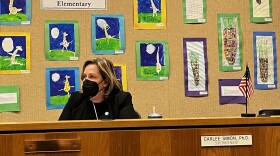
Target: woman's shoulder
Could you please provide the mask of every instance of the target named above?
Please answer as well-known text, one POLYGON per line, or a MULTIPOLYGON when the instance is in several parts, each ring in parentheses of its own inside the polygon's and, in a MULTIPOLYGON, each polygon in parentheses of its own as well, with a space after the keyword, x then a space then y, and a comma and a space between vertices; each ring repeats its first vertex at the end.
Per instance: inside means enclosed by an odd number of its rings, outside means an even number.
POLYGON ((75 91, 71 93, 71 97, 81 97, 82 95, 83 94, 79 91, 75 91))
POLYGON ((69 99, 68 98, 68 103, 75 104, 73 103, 77 103, 77 101, 81 101, 82 97, 83 97, 81 92, 79 91, 74 91, 76 92, 72 92, 69 99))
POLYGON ((131 96, 130 92, 119 90, 114 90, 113 92, 112 90, 112 95, 119 96, 131 96))

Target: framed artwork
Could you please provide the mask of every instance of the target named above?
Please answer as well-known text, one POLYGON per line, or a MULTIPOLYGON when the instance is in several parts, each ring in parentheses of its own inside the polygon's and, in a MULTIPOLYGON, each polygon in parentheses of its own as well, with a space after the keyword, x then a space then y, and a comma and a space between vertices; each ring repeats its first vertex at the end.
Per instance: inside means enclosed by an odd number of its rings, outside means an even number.
POLYGON ((29 25, 31 22, 31 0, 1 0, 0 3, 0 25, 29 25))
POLYGON ((0 86, 0 112, 16 112, 20 111, 20 99, 19 90, 19 86, 15 85, 16 86, 0 86))
POLYGON ((63 109, 69 98, 71 93, 75 91, 79 91, 80 89, 80 85, 79 68, 77 67, 68 67, 66 68, 46 68, 45 72, 46 76, 46 103, 47 109, 63 109))
POLYGON ((207 49, 206 38, 185 38, 183 39, 184 59, 184 69, 185 91, 185 96, 197 96, 195 97, 204 96, 208 96, 208 66, 207 53, 207 49))
POLYGON ((276 45, 276 37, 275 32, 254 32, 253 35, 254 55, 254 83, 255 89, 277 89, 277 66, 276 45))
POLYGON ((0 51, 0 74, 21 74, 30 73, 30 33, 24 32, 0 32, 0 44, 1 42, 0 51))
POLYGON ((168 45, 167 41, 162 41, 158 40, 160 41, 137 41, 136 44, 136 53, 137 59, 136 57, 137 67, 137 80, 165 80, 169 79, 169 58, 168 45))
POLYGON ((79 58, 79 34, 78 21, 64 20, 66 21, 60 20, 61 21, 46 20, 45 23, 45 56, 46 60, 57 61, 71 61, 78 60, 79 58))
POLYGON ((104 15, 100 14, 98 15, 94 14, 96 15, 92 15, 92 53, 95 54, 123 54, 125 49, 124 20, 124 19, 123 15, 116 15, 108 14, 104 15))
POLYGON ((206 0, 183 0, 183 22, 186 23, 205 23, 206 21, 206 13, 207 9, 206 4, 206 0))
POLYGON ((133 0, 134 4, 134 28, 137 29, 166 29, 166 0, 133 0))
POLYGON ((218 14, 218 35, 219 61, 219 65, 220 71, 238 71, 242 70, 243 57, 242 56, 242 35, 240 21, 240 15, 238 14, 218 14))
POLYGON ((251 23, 271 23, 272 21, 272 0, 250 0, 250 19, 251 23))
POLYGON ((126 69, 126 64, 122 63, 114 63, 114 69, 117 79, 121 84, 124 91, 127 91, 127 84, 126 69))

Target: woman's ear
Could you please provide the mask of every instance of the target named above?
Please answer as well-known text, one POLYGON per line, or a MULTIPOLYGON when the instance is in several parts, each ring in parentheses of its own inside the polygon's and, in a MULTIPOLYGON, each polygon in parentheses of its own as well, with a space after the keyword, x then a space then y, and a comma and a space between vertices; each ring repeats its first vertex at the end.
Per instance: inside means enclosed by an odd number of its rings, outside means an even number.
POLYGON ((104 87, 107 87, 108 85, 109 84, 107 79, 105 80, 104 81, 104 87))

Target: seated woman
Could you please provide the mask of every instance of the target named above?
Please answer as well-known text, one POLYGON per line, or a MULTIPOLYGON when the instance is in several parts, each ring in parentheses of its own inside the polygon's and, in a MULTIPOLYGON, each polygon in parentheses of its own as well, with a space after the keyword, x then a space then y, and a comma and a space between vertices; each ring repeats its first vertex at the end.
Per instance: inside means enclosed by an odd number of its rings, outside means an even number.
POLYGON ((109 60, 104 58, 94 58, 93 60, 89 60, 84 63, 81 75, 81 79, 83 82, 83 89, 72 93, 59 118, 59 120, 81 120, 116 119, 136 119, 141 117, 134 109, 132 101, 132 97, 130 93, 122 91, 121 84, 117 81, 116 76, 114 71, 114 67, 113 63, 109 60))

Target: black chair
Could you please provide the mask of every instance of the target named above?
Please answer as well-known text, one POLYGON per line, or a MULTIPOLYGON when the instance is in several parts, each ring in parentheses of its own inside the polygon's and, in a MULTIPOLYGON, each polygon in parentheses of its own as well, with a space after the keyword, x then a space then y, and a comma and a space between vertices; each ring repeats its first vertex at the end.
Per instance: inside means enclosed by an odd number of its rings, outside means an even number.
POLYGON ((275 116, 280 115, 280 109, 260 109, 259 111, 259 115, 257 116, 275 116))

